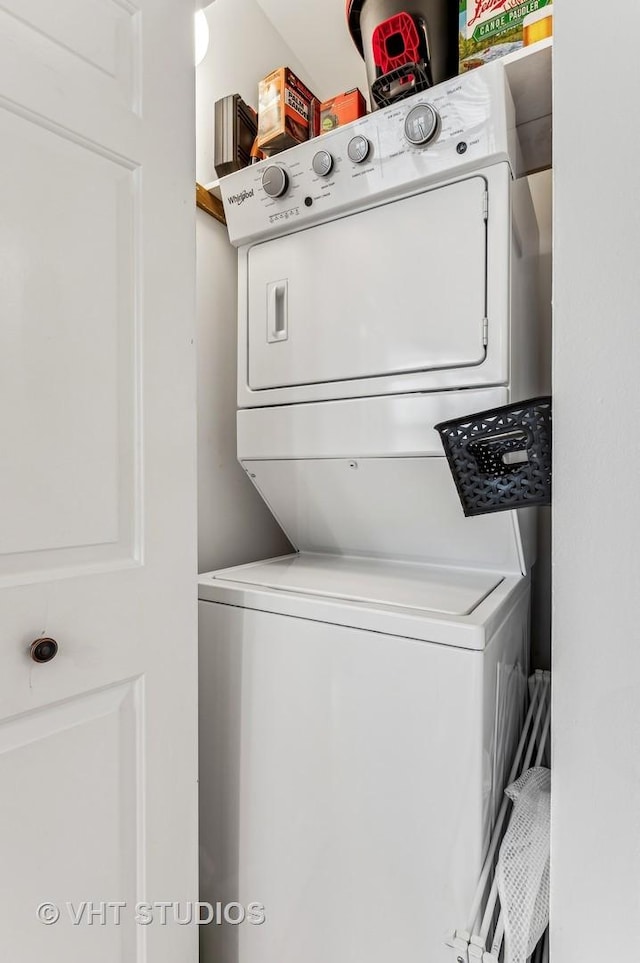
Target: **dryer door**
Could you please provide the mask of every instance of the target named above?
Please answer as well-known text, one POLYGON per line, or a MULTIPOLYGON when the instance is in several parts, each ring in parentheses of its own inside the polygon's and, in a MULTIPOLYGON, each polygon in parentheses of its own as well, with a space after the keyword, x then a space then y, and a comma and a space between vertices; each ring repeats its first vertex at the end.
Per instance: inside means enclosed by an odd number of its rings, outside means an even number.
POLYGON ((250 389, 256 390, 479 365, 485 359, 486 275, 486 180, 479 175, 472 178, 256 245, 248 253, 248 372, 250 389))

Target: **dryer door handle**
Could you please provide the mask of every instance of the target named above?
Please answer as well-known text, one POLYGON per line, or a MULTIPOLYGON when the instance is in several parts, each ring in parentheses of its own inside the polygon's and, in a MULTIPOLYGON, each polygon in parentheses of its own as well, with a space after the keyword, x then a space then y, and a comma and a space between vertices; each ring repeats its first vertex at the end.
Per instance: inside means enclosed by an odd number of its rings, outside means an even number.
POLYGON ((269 343, 286 340, 288 336, 288 280, 281 280, 274 282, 270 282, 267 286, 267 339, 269 343))

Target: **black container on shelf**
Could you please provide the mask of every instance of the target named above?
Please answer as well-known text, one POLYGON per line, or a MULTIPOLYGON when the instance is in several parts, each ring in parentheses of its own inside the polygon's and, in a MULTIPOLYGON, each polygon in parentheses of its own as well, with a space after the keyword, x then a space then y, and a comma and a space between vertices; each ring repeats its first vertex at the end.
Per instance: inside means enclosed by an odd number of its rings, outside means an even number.
POLYGON ((243 101, 239 94, 226 96, 215 102, 214 109, 214 166, 218 179, 249 165, 251 161, 251 152, 257 132, 257 116, 255 111, 243 101))
MULTIPOLYGON (((457 0, 346 0, 346 14, 349 29, 354 42, 365 62, 373 109, 377 109, 411 94, 454 77, 458 72, 458 49, 459 5, 457 0), (421 37, 422 54, 412 70, 401 68, 382 77, 377 66, 374 50, 374 36, 380 25, 398 16, 408 15, 413 21, 421 37), (409 79, 411 73, 412 83, 406 83, 409 79)), ((403 46, 398 34, 394 33, 386 38, 387 51, 393 57, 398 45, 403 46)))
POLYGON ((550 397, 540 397, 515 404, 511 404, 440 423, 434 427, 440 434, 465 515, 469 516, 551 504, 552 403, 550 397))

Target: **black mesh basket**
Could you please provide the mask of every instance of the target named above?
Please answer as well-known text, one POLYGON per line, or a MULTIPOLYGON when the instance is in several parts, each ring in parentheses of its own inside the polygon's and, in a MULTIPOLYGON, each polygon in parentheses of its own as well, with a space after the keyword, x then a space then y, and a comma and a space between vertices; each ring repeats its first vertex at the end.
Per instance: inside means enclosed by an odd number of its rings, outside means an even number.
POLYGON ((465 515, 471 516, 551 503, 551 446, 552 438, 551 397, 542 397, 485 411, 435 425, 440 434, 465 515))

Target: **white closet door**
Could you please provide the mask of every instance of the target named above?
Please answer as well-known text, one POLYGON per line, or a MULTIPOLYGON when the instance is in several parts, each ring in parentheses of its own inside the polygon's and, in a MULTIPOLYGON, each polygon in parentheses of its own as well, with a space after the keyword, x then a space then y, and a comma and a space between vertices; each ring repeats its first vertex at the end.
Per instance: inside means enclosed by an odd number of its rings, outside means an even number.
POLYGON ((0 863, 0 956, 1 960, 112 963, 196 961, 197 927, 135 923, 135 903, 197 899, 196 785, 195 420, 193 345, 194 208, 193 137, 193 16, 183 0, 0 0, 0 863), (84 917, 77 926, 70 919, 84 901, 98 908, 102 901, 126 902, 119 923, 84 917), (55 639, 60 649, 51 661, 39 665, 30 656, 30 643, 43 635, 55 639), (38 921, 36 909, 46 901, 57 905, 61 918, 51 926, 38 921))

